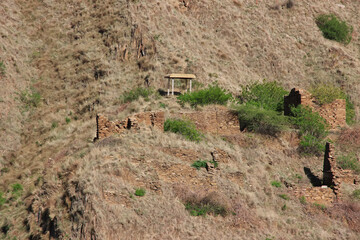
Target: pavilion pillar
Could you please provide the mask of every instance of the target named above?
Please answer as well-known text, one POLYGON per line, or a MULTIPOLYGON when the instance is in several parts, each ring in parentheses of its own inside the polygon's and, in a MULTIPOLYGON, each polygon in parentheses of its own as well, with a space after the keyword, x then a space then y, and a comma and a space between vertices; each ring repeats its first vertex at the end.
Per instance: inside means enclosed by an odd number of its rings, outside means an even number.
POLYGON ((171 95, 170 94, 170 77, 168 80, 168 87, 167 96, 171 95))
POLYGON ((190 93, 192 90, 192 79, 190 79, 190 93))
POLYGON ((174 79, 172 79, 172 95, 174 95, 174 79))

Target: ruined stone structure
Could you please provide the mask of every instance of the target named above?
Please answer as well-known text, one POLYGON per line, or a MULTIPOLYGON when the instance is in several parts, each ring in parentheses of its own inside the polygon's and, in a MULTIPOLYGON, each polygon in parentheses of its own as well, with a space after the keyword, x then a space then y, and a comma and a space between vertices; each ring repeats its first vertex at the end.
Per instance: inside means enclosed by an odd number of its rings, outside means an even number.
POLYGON ((163 130, 164 120, 165 120, 164 116, 164 112, 146 112, 142 113, 136 114, 135 115, 128 117, 124 120, 109 121, 108 118, 102 115, 98 114, 96 118, 97 126, 97 134, 95 140, 103 139, 117 133, 121 133, 127 130, 134 129, 140 129, 140 125, 152 126, 159 129, 159 130, 163 130))
MULTIPOLYGON (((193 122, 199 130, 205 133, 225 135, 232 135, 240 132, 240 126, 237 114, 222 106, 217 106, 214 110, 180 113, 173 114, 168 117, 173 118, 187 119, 193 122)), ((134 129, 140 129, 140 125, 151 126, 163 131, 163 129, 165 118, 164 112, 144 112, 128 117, 123 120, 109 121, 108 118, 102 115, 98 114, 96 119, 97 121, 97 134, 95 140, 106 138, 114 134, 119 134, 127 130, 134 129)))
POLYGON ((334 193, 332 189, 328 187, 324 188, 325 187, 312 187, 310 188, 297 188, 293 189, 293 194, 298 198, 304 197, 306 202, 319 204, 328 205, 332 204, 335 200, 336 198, 334 193))
POLYGON ((324 158, 323 179, 323 184, 333 188, 334 193, 335 193, 338 198, 341 197, 341 183, 354 184, 359 184, 360 182, 360 177, 351 170, 344 170, 337 166, 336 161, 334 150, 334 146, 329 143, 326 143, 326 146, 324 158))
POLYGON ((175 114, 171 117, 187 119, 193 122, 199 130, 205 133, 220 135, 232 135, 240 133, 240 125, 237 114, 227 108, 223 106, 217 106, 211 110, 207 110, 199 112, 198 111, 194 112, 188 112, 175 114))
POLYGON ((292 106, 296 107, 301 104, 302 105, 310 107, 314 111, 318 112, 320 116, 324 118, 329 124, 331 128, 342 127, 346 126, 346 99, 337 99, 330 104, 318 105, 315 100, 313 96, 308 92, 304 90, 300 89, 293 88, 288 96, 284 96, 284 115, 291 115, 291 108, 292 106))

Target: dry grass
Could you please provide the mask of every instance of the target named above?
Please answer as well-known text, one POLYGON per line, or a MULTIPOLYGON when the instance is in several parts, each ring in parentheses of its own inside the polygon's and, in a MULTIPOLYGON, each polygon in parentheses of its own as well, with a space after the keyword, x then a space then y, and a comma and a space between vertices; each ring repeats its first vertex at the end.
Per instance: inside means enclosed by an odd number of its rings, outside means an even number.
POLYGON ((355 35, 352 42, 346 46, 323 39, 313 19, 320 13, 337 12, 359 32, 359 15, 353 9, 359 9, 359 2, 331 2, 297 1, 293 8, 271 9, 275 2, 240 0, 191 1, 187 8, 180 6, 177 0, 155 2, 143 1, 108 0, 99 2, 65 1, 6 0, 1 2, 0 57, 6 64, 6 73, 0 93, 1 129, 2 134, 0 167, 10 169, 1 175, 0 191, 7 191, 12 183, 22 182, 26 193, 18 202, 6 204, 0 211, 0 226, 6 221, 14 223, 8 235, 24 239, 40 230, 36 221, 36 212, 40 206, 51 208, 51 216, 57 216, 63 231, 74 239, 80 238, 81 223, 86 222, 83 238, 90 238, 91 227, 95 228, 97 239, 136 238, 174 239, 187 238, 233 239, 243 235, 248 239, 263 239, 274 236, 278 239, 356 239, 356 234, 337 221, 320 216, 323 220, 309 218, 297 201, 287 201, 288 211, 282 211, 278 195, 287 191, 274 189, 269 184, 272 180, 296 182, 295 173, 304 176, 300 184, 310 185, 303 174, 303 166, 309 166, 316 174, 321 171, 322 159, 301 159, 296 153, 296 146, 285 138, 272 139, 246 134, 244 145, 228 142, 208 135, 202 144, 193 144, 174 134, 165 134, 150 130, 107 139, 94 145, 96 113, 110 113, 118 120, 132 112, 161 109, 160 102, 167 104, 166 112, 177 112, 181 107, 172 99, 142 99, 128 105, 125 109, 118 105, 120 94, 142 85, 147 77, 154 88, 165 87, 164 75, 171 72, 196 73, 200 82, 206 84, 215 80, 235 94, 240 90, 240 84, 265 78, 282 82, 288 88, 296 86, 305 88, 322 79, 343 86, 349 93, 359 109, 359 38, 355 35), (190 217, 173 188, 173 184, 183 179, 192 179, 198 184, 202 183, 225 198, 238 216, 198 218, 190 217), (153 149, 164 148, 183 148, 201 153, 205 160, 217 146, 234 157, 226 164, 220 164, 220 170, 211 179, 205 171, 196 171, 189 166, 189 162, 153 149), (36 87, 43 97, 40 107, 21 115, 13 94, 31 86, 36 87), (70 210, 60 201, 65 192, 74 197, 74 208, 70 210), (145 187, 148 193, 140 200, 129 195, 138 187, 145 187), (142 39, 146 50, 146 57, 140 58, 137 45, 142 39), (23 222, 25 218, 30 220, 31 232, 24 231, 23 222), (82 211, 84 206, 88 210, 82 217, 75 212, 82 211), (32 201, 34 213, 25 211, 32 201), (127 47, 127 60, 121 51, 127 47), (59 127, 51 128, 52 122, 57 122, 59 127), (71 117, 71 122, 66 124, 65 117, 71 117))

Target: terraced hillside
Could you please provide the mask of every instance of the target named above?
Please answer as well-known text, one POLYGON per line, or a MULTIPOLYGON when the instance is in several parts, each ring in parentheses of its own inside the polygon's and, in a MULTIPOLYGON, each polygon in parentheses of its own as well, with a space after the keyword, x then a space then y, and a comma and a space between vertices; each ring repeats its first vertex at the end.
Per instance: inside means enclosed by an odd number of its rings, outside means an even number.
MULTIPOLYGON (((250 132, 238 132, 230 136, 205 134, 204 140, 199 143, 189 141, 178 135, 160 131, 153 127, 130 131, 93 143, 96 134, 96 115, 100 113, 114 120, 146 111, 164 111, 166 117, 179 112, 195 111, 191 107, 178 105, 175 98, 169 98, 156 94, 127 103, 123 101, 124 94, 137 87, 166 88, 165 75, 172 72, 193 73, 197 75, 195 90, 215 81, 237 97, 242 85, 265 79, 279 82, 288 90, 294 87, 309 89, 313 83, 333 84, 348 93, 359 120, 360 64, 360 1, 287 1, 225 0, 172 0, 166 1, 146 0, 63 1, 47 0, 2 0, 0 4, 0 59, 1 64, 0 115, 0 215, 1 239, 290 239, 358 239, 360 222, 358 217, 359 207, 350 196, 355 189, 347 185, 348 201, 323 207, 300 201, 288 186, 310 187, 311 183, 304 168, 310 169, 313 175, 322 176, 323 157, 302 156, 298 152, 299 138, 295 131, 285 131, 276 137, 270 137, 250 132), (334 13, 353 27, 352 40, 348 45, 325 39, 314 21, 322 13, 334 13), (218 167, 209 171, 204 168, 197 169, 191 166, 196 160, 213 161, 214 152, 221 153, 218 167), (194 204, 204 204, 220 214, 210 214, 205 217, 197 216, 194 204), (135 196, 135 190, 141 188, 146 190, 145 196, 135 196), (272 186, 271 182, 279 182, 281 187, 272 186)), ((349 147, 345 138, 336 149, 358 149, 356 126, 350 128, 353 138, 349 147)), ((215 106, 199 107, 196 111, 207 111, 215 106)))

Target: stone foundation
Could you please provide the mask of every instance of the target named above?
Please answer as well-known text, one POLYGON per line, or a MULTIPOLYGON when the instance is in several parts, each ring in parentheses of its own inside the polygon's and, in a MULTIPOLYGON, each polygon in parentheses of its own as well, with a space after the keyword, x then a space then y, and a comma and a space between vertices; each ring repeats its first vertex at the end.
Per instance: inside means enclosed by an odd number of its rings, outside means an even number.
POLYGON ((310 188, 296 188, 293 190, 293 194, 298 198, 304 197, 307 203, 314 203, 326 205, 330 205, 335 201, 336 197, 332 189, 327 187, 328 188, 317 187, 314 187, 310 188))

